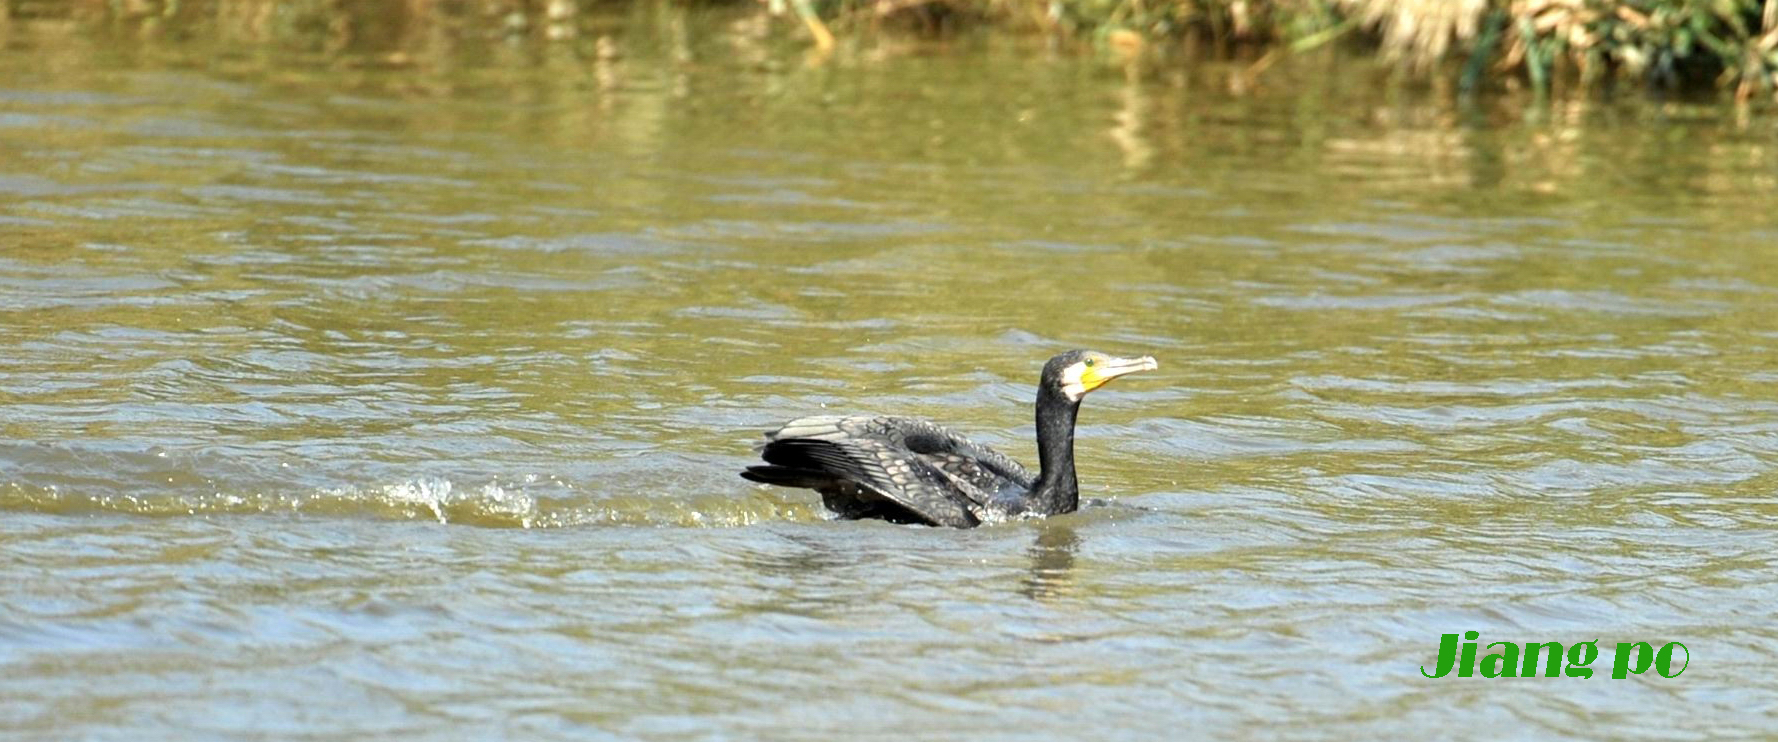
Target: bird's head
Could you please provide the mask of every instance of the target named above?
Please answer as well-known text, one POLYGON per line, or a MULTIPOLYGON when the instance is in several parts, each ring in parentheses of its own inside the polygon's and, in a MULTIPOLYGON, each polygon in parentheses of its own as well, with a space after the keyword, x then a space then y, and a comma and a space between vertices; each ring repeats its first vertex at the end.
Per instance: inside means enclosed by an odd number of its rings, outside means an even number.
POLYGON ((1077 402, 1087 394, 1114 379, 1132 373, 1155 369, 1159 367, 1154 357, 1118 358, 1094 351, 1074 350, 1056 356, 1047 362, 1044 368, 1041 381, 1043 387, 1059 393, 1071 402, 1077 402))

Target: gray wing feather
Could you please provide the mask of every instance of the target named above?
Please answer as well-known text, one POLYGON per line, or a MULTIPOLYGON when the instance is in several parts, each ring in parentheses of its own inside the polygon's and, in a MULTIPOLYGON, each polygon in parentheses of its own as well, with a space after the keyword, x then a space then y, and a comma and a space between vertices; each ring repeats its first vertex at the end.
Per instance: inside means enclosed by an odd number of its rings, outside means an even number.
POLYGON ((836 440, 840 438, 874 439, 921 454, 955 454, 973 460, 988 471, 1024 487, 1030 487, 1036 478, 1017 461, 996 450, 973 441, 944 427, 922 419, 893 416, 811 416, 792 420, 778 430, 767 434, 768 441, 797 437, 836 440))
POLYGON ((878 440, 841 438, 837 440, 800 437, 774 440, 761 453, 769 464, 802 468, 818 467, 894 503, 935 524, 956 527, 972 527, 979 522, 966 498, 961 497, 945 475, 921 460, 878 440))
POLYGON ((795 419, 767 435, 767 442, 762 448, 767 460, 802 458, 818 461, 828 470, 848 477, 885 498, 941 525, 967 527, 993 515, 992 496, 1010 486, 1030 488, 1033 478, 1024 467, 1007 456, 925 420, 888 416, 814 416, 795 419))

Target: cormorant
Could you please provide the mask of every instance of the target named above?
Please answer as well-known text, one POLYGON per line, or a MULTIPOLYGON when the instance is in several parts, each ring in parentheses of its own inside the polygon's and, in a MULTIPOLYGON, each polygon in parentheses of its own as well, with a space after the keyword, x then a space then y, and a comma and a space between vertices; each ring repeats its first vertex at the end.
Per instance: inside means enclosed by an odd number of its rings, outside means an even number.
POLYGON ((818 416, 798 418, 769 433, 759 451, 766 464, 748 467, 740 476, 754 482, 818 490, 827 508, 845 519, 879 518, 895 522, 967 528, 1020 515, 1050 515, 1076 511, 1079 498, 1073 451, 1074 426, 1082 397, 1117 377, 1159 367, 1153 357, 1117 358, 1093 351, 1073 350, 1053 357, 1043 368, 1036 399, 1036 433, 1041 472, 1035 477, 1013 459, 923 419, 888 416, 818 416))

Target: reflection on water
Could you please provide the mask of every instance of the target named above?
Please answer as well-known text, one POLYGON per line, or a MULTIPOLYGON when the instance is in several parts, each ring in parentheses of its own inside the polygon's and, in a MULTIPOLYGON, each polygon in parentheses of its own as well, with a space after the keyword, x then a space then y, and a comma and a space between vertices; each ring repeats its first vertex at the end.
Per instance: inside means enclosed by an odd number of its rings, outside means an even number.
POLYGON ((1031 562, 1029 573, 1022 586, 1021 594, 1034 600, 1047 600, 1062 597, 1068 593, 1076 553, 1080 544, 1080 539, 1073 528, 1059 523, 1046 523, 1039 528, 1036 538, 1028 551, 1031 562))
POLYGON ((867 43, 813 64, 758 26, 759 14, 648 5, 573 20, 574 36, 549 45, 478 10, 362 16, 309 33, 299 5, 180 3, 126 23, 12 14, 0 32, 0 611, 0 727, 26 737, 562 738, 849 738, 863 719, 879 737, 1049 738, 1214 736, 1372 739, 1410 735, 1650 738, 1763 736, 1778 638, 1769 628, 1778 420, 1774 122, 1702 106, 1595 99, 1463 108, 1325 55, 1278 64, 1237 97, 1224 92, 1231 66, 1118 67, 998 39, 867 43), (1157 355, 1166 367, 1087 402, 1077 444, 1083 493, 1109 502, 1065 517, 966 531, 827 521, 811 493, 750 485, 736 476, 766 426, 802 414, 875 411, 931 417, 1034 464, 1030 404, 1041 361, 1071 346, 1157 355), (1680 680, 1432 684, 1418 675, 1441 634, 1472 629, 1507 641, 1685 641, 1697 660, 1680 680))

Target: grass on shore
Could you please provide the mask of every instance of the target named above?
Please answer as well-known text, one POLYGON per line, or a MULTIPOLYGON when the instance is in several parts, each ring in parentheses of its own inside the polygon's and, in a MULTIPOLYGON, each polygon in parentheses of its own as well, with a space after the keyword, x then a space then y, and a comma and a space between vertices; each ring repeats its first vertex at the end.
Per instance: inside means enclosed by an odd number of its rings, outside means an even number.
MULTIPOLYGON (((1137 52, 1154 42, 1175 39, 1207 40, 1220 49, 1243 47, 1261 54, 1255 74, 1283 55, 1332 43, 1361 45, 1419 75, 1453 75, 1466 91, 1523 79, 1539 92, 1572 80, 1585 87, 1631 82, 1672 89, 1728 89, 1742 100, 1778 94, 1778 0, 643 0, 663 4, 755 4, 766 13, 795 21, 822 52, 843 40, 886 25, 918 34, 969 25, 1048 34, 1062 40, 1090 41, 1123 55, 1137 52)), ((242 35, 263 39, 322 35, 334 47, 402 25, 441 25, 487 33, 563 39, 577 36, 579 22, 633 4, 634 0, 51 0, 0 0, 0 31, 13 22, 47 17, 104 23, 159 24, 167 27, 249 29, 242 35)))
POLYGON ((843 34, 864 24, 904 21, 918 27, 962 20, 1031 28, 1070 37, 1089 37, 1114 46, 1137 47, 1151 40, 1195 35, 1230 44, 1259 44, 1278 50, 1303 50, 1341 39, 1367 40, 1386 57, 1422 74, 1449 67, 1471 89, 1498 75, 1518 75, 1543 91, 1559 76, 1569 76, 1587 86, 1625 79, 1674 88, 1714 84, 1732 90, 1741 99, 1778 92, 1778 0, 762 0, 774 12, 796 15, 806 24, 818 46, 833 43, 832 26, 843 34))

